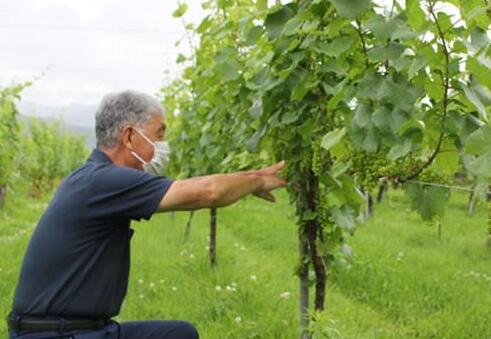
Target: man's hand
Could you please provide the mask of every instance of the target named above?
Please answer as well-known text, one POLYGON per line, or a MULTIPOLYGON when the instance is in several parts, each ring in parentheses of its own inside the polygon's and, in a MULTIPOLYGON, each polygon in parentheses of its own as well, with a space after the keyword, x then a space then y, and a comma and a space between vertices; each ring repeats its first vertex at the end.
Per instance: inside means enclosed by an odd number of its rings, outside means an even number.
POLYGON ((275 189, 282 187, 286 185, 286 181, 278 176, 279 172, 283 169, 285 165, 285 161, 282 161, 274 165, 262 169, 246 172, 258 176, 263 180, 263 184, 261 188, 253 193, 256 196, 271 202, 275 202, 275 197, 269 192, 275 189))
POLYGON ((272 166, 257 170, 251 171, 228 174, 222 174, 179 180, 174 181, 161 201, 158 210, 159 211, 194 210, 203 208, 224 207, 230 205, 245 196, 251 193, 263 199, 273 202, 275 199, 271 191, 286 185, 286 181, 277 175, 285 167, 285 162, 283 161, 272 166))

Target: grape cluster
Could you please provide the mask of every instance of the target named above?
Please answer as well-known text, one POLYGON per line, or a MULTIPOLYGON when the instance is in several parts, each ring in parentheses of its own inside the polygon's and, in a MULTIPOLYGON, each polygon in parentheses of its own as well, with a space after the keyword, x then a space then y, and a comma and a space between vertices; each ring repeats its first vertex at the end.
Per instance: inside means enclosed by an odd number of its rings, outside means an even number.
POLYGON ((335 224, 331 219, 331 214, 330 207, 328 203, 328 197, 327 190, 321 185, 317 191, 316 200, 316 217, 317 221, 321 227, 323 237, 322 237, 324 244, 329 244, 323 250, 326 256, 324 260, 334 260, 333 254, 338 245, 344 243, 344 237, 342 228, 335 224))
POLYGON ((280 176, 288 180, 288 179, 292 178, 295 173, 295 163, 291 161, 287 161, 286 164, 280 173, 280 176))
POLYGON ((440 184, 444 185, 448 185, 452 183, 450 177, 441 174, 430 168, 425 168, 418 177, 418 181, 419 180, 423 182, 440 184))
POLYGON ((327 152, 321 148, 320 142, 317 142, 312 145, 312 162, 311 164, 313 173, 317 176, 319 176, 323 173, 324 156, 327 152))
POLYGON ((381 169, 385 168, 387 165, 386 154, 382 152, 374 153, 369 153, 361 151, 357 152, 354 152, 351 158, 352 162, 353 173, 359 185, 365 190, 370 191, 378 185, 379 179, 382 175, 381 169))
POLYGON ((417 159, 413 157, 406 157, 404 158, 398 159, 395 161, 387 162, 387 164, 380 169, 381 176, 389 178, 394 182, 398 182, 399 179, 406 178, 416 172, 424 165, 424 161, 417 159))
MULTIPOLYGON (((392 181, 397 182, 401 179, 407 178, 418 172, 425 164, 425 161, 412 157, 408 157, 390 162, 380 170, 382 176, 390 178, 392 181)), ((436 172, 435 170, 430 167, 426 167, 415 179, 416 180, 430 183, 443 184, 451 184, 451 178, 436 172)))
POLYGON ((300 166, 299 166, 302 172, 306 172, 307 171, 311 168, 312 160, 312 149, 308 148, 304 149, 306 150, 302 150, 302 158, 300 161, 300 166))
POLYGON ((292 178, 295 174, 313 172, 315 176, 321 176, 326 169, 328 152, 323 149, 319 141, 311 144, 310 147, 305 147, 301 149, 291 150, 291 154, 301 154, 301 158, 292 159, 288 159, 288 157, 284 157, 285 154, 277 153, 277 158, 287 159, 285 168, 281 171, 280 175, 285 178, 288 179, 292 178))
POLYGON ((317 220, 322 227, 323 227, 330 224, 331 223, 330 218, 330 212, 328 207, 329 207, 325 190, 323 190, 319 189, 318 191, 317 189, 316 200, 316 210, 317 220))

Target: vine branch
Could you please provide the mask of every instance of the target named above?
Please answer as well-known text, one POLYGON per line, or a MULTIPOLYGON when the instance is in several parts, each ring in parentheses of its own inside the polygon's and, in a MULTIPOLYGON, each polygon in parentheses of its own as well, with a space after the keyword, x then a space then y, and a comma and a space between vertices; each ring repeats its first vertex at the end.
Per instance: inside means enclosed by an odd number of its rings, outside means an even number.
POLYGON ((357 31, 361 41, 362 45, 363 53, 365 57, 365 65, 368 69, 369 65, 369 61, 367 48, 365 38, 363 34, 362 28, 361 21, 358 17, 356 20, 357 27, 357 31))
POLYGON ((445 36, 434 10, 435 3, 433 3, 428 6, 428 11, 435 22, 438 33, 439 38, 442 44, 443 52, 445 59, 445 75, 442 75, 441 74, 444 86, 444 90, 442 102, 442 108, 443 112, 441 122, 441 126, 442 130, 438 139, 438 141, 434 151, 425 163, 416 171, 412 174, 401 180, 402 182, 414 179, 426 168, 432 164, 439 152, 443 143, 443 140, 445 136, 444 126, 444 122, 448 112, 449 95, 450 81, 450 71, 449 67, 450 63, 450 53, 445 36))

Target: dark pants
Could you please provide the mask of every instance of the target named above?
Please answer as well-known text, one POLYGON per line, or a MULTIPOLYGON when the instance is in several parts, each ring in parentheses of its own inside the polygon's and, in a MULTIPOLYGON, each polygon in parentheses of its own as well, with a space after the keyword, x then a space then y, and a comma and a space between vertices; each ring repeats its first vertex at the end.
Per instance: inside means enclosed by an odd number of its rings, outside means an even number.
POLYGON ((21 332, 17 333, 13 332, 9 332, 9 339, 45 339, 49 338, 64 339, 157 339, 200 339, 197 330, 189 323, 182 321, 141 321, 137 322, 111 323, 97 330, 89 330, 58 332, 43 332, 31 333, 21 332))

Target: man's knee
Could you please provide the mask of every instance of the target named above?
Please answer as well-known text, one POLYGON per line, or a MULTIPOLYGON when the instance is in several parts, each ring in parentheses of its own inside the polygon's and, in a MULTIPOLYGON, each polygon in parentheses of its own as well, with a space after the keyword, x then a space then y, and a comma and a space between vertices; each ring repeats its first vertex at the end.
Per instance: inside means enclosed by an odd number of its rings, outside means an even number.
POLYGON ((121 338, 124 339, 133 339, 137 338, 142 339, 199 339, 199 335, 195 327, 188 322, 179 320, 152 320, 149 321, 124 322, 120 324, 121 338))
POLYGON ((188 339, 199 339, 199 335, 197 329, 191 324, 185 321, 178 321, 177 320, 176 331, 179 335, 179 338, 188 339))

